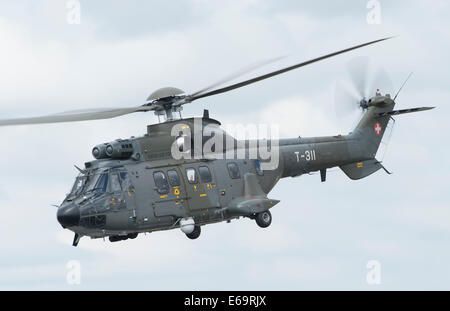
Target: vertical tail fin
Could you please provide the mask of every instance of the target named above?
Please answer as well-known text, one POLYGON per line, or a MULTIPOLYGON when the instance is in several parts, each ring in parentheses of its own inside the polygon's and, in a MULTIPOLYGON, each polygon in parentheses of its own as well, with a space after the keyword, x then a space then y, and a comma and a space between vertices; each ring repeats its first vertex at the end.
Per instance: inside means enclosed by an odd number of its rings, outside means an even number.
POLYGON ((369 176, 383 167, 379 161, 375 159, 379 147, 389 122, 391 116, 385 113, 393 110, 395 103, 390 97, 389 95, 383 96, 377 94, 376 96, 371 98, 366 104, 367 109, 362 118, 351 135, 354 135, 359 141, 361 148, 361 157, 360 161, 340 166, 341 169, 349 178, 354 180, 363 178, 369 176))
POLYGON ((370 99, 368 103, 369 107, 356 127, 353 134, 360 136, 362 140, 361 141, 364 158, 369 159, 374 159, 383 137, 390 119, 390 114, 380 115, 381 113, 392 111, 396 103, 391 99, 389 95, 383 96, 378 95, 370 99))

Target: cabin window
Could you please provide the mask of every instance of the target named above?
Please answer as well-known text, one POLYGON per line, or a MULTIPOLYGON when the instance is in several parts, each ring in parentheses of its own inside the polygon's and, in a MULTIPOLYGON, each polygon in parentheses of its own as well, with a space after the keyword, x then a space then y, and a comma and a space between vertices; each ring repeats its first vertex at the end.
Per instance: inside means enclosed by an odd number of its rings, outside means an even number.
POLYGON ((237 164, 233 162, 227 164, 229 174, 232 179, 238 179, 240 178, 240 174, 239 169, 237 164))
POLYGON ((209 168, 206 166, 201 166, 198 168, 199 172, 199 173, 202 183, 210 183, 212 181, 212 177, 209 168))
POLYGON ((186 175, 189 183, 194 184, 198 183, 198 177, 195 169, 193 168, 187 168, 186 171, 186 175))
POLYGON ((180 178, 177 171, 175 170, 168 170, 167 173, 170 185, 173 187, 181 186, 180 185, 180 178))
POLYGON ((166 177, 163 172, 159 171, 153 173, 154 181, 156 186, 156 190, 161 194, 167 194, 169 191, 169 185, 167 180, 166 177))

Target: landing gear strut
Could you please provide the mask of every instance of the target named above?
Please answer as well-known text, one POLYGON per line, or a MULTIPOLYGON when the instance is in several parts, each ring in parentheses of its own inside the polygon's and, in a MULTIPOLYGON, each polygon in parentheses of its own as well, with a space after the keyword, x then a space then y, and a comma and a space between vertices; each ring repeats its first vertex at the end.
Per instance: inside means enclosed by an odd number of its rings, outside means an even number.
POLYGON ((201 232, 201 227, 199 226, 195 226, 193 231, 190 233, 185 235, 190 239, 196 239, 200 236, 201 232))
POLYGON ((262 227, 260 228, 265 228, 269 226, 270 225, 272 221, 272 217, 270 211, 268 210, 263 212, 255 214, 255 220, 258 226, 262 227))
POLYGON ((75 233, 73 242, 72 246, 76 247, 78 244, 81 238, 81 236, 77 233, 75 233))

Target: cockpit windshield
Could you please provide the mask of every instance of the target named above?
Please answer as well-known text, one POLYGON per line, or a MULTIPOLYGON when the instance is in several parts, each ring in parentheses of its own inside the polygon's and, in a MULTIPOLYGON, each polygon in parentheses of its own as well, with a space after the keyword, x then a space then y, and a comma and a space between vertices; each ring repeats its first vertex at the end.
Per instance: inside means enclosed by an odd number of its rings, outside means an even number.
POLYGON ((104 172, 104 173, 89 175, 82 175, 77 177, 69 195, 67 196, 68 200, 71 200, 81 195, 82 194, 86 194, 92 192, 106 192, 108 184, 108 173, 104 172))
POLYGON ((69 198, 78 196, 82 191, 86 183, 87 177, 87 176, 82 175, 84 176, 79 176, 77 177, 73 186, 70 192, 69 197, 69 198))
POLYGON ((94 192, 105 192, 107 188, 108 182, 108 173, 104 173, 100 174, 94 175, 88 180, 88 182, 85 193, 96 191, 94 192))

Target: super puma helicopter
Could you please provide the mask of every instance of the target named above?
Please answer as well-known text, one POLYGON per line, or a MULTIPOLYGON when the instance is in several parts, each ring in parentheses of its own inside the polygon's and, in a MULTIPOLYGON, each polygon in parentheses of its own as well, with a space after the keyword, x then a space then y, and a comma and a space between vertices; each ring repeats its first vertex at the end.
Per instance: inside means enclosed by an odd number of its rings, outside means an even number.
MULTIPOLYGON (((280 201, 266 197, 280 178, 297 176, 319 171, 323 183, 326 178, 326 169, 339 166, 350 179, 362 179, 384 167, 375 157, 388 122, 393 115, 432 109, 428 107, 394 110, 396 96, 392 99, 389 94, 383 95, 377 91, 374 97, 363 96, 363 89, 356 104, 365 112, 356 128, 347 135, 324 137, 282 139, 278 141, 278 164, 270 169, 260 169, 266 159, 261 159, 259 154, 253 159, 247 150, 242 158, 216 158, 203 154, 199 157, 173 158, 174 150, 186 155, 195 155, 197 145, 203 146, 208 138, 220 134, 227 140, 233 142, 231 149, 236 151, 243 146, 248 149, 252 142, 247 140, 242 144, 222 130, 219 121, 210 118, 206 109, 202 118, 176 118, 183 105, 199 99, 233 90, 322 60, 388 39, 384 38, 355 46, 221 88, 216 87, 248 71, 244 71, 192 94, 186 94, 178 88, 162 88, 151 94, 145 104, 136 107, 81 110, 39 117, 0 120, 0 126, 11 125, 80 121, 112 118, 132 113, 152 111, 165 121, 147 126, 147 132, 144 136, 117 140, 95 146, 92 151, 95 160, 86 162, 84 169, 78 168, 79 172, 71 191, 58 208, 57 217, 62 227, 75 232, 73 246, 77 246, 81 237, 102 238, 108 237, 111 242, 136 238, 139 233, 178 228, 191 239, 199 238, 202 225, 244 217, 254 219, 259 226, 265 228, 271 224, 272 216, 269 210, 280 201), (182 130, 194 130, 192 135, 184 135, 172 130, 177 127, 182 130), (214 130, 209 137, 198 126, 202 128, 208 127, 214 130)), ((273 141, 266 141, 271 147, 273 141)), ((223 154, 228 150, 219 150, 223 154)))

